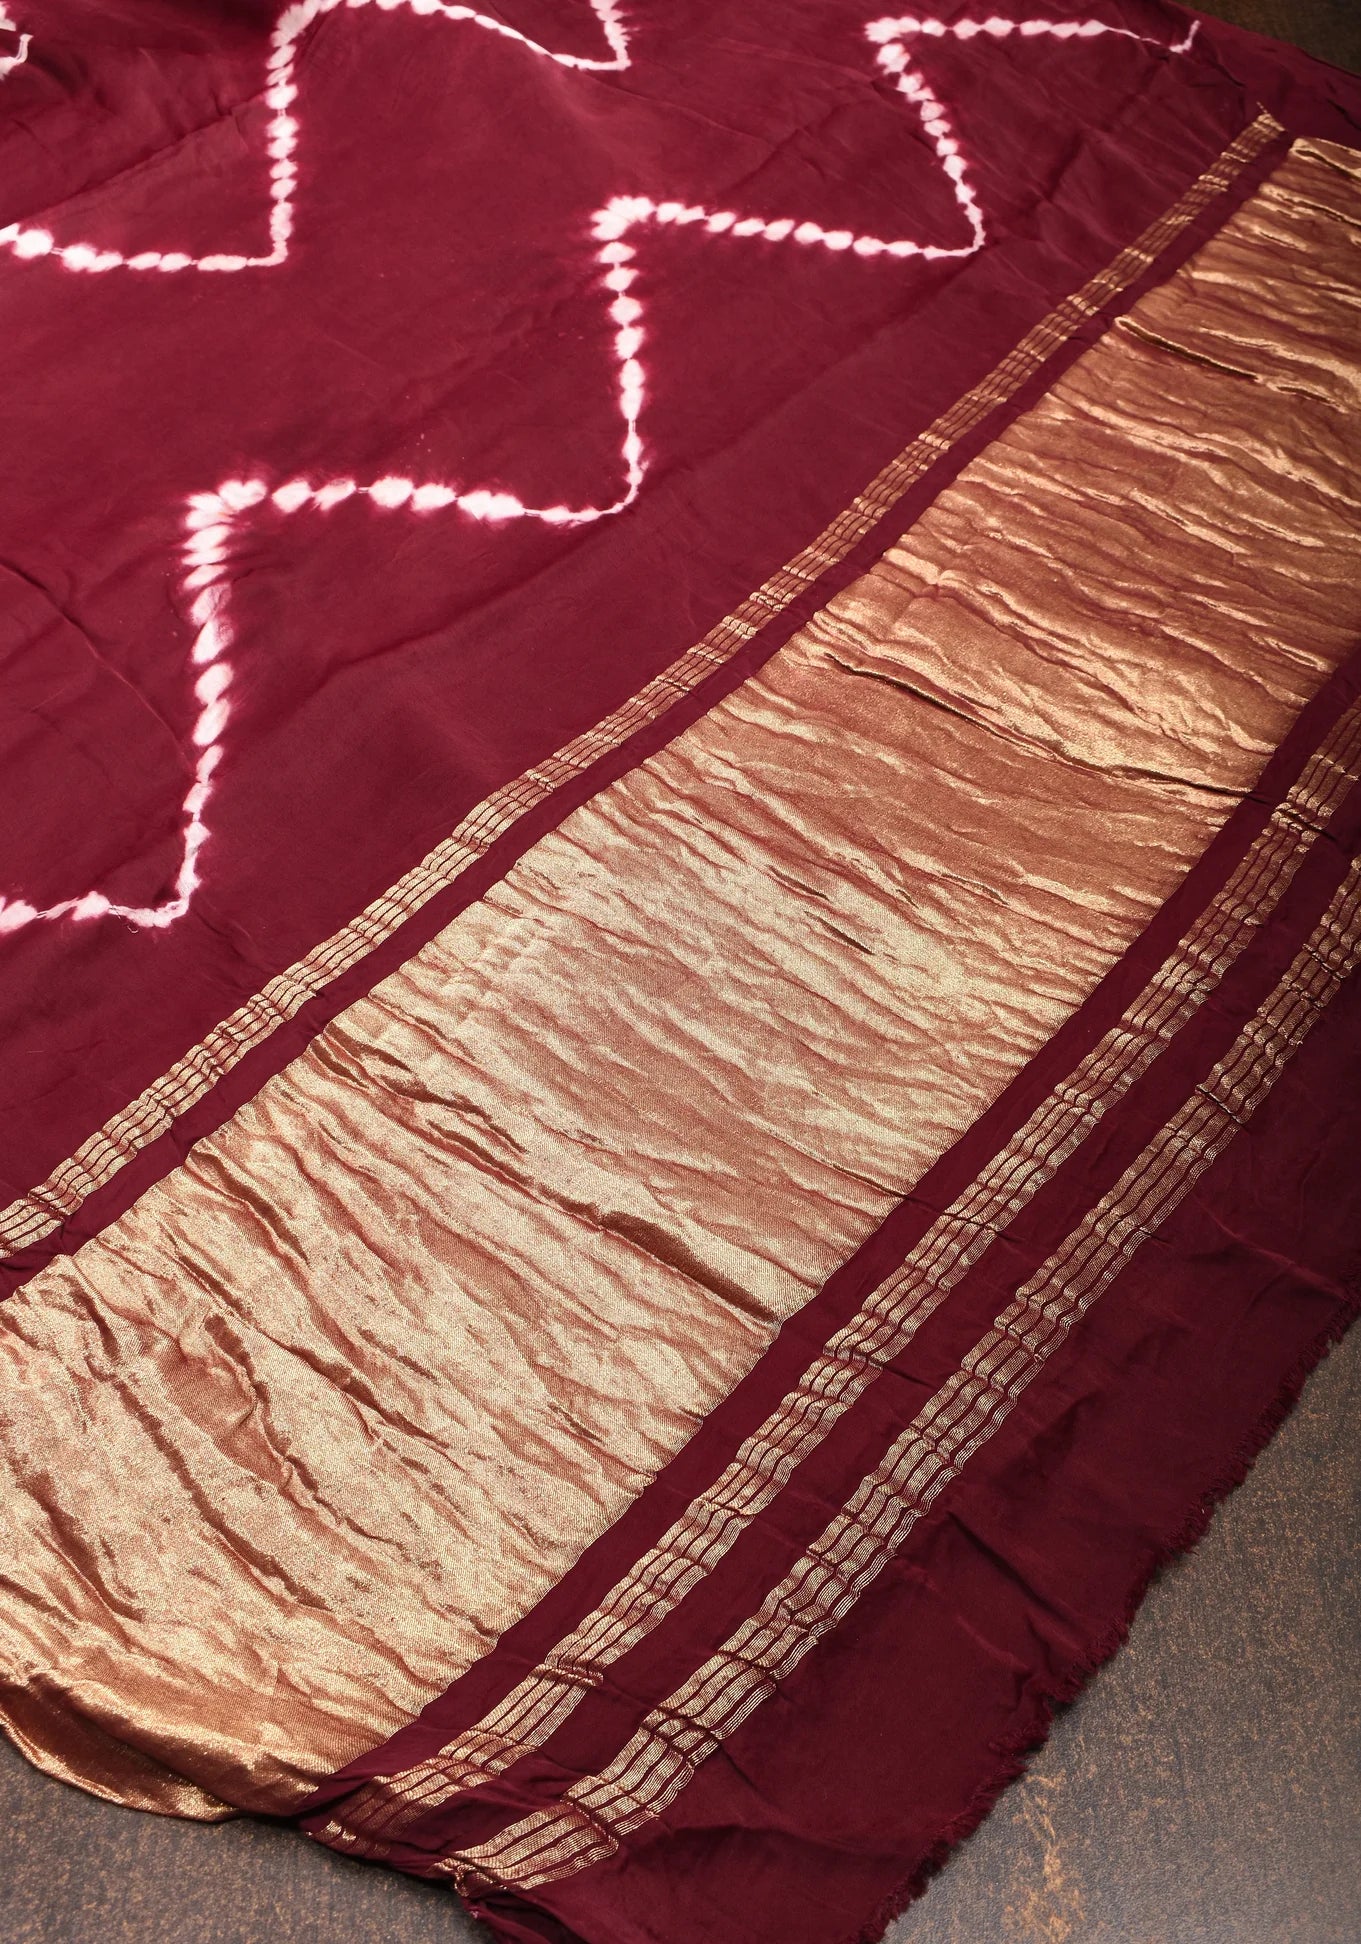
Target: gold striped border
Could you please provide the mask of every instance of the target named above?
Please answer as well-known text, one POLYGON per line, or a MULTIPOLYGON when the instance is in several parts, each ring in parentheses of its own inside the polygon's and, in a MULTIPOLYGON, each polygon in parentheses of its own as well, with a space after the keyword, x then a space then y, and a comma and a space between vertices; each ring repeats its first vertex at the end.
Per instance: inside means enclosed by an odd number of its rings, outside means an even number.
POLYGON ((984 379, 907 446, 821 534, 619 710, 483 800, 427 857, 355 918, 240 1006, 124 1109, 112 1117, 41 1183, 0 1211, 0 1248, 10 1255, 47 1237, 254 1049, 466 871, 525 814, 689 693, 860 542, 906 490, 997 406, 1006 403, 1078 329, 1139 276, 1284 131, 1264 112, 1202 174, 1181 199, 1092 280, 1050 312, 984 379))
POLYGON ((326 1830, 326 1840, 354 1854, 378 1856, 402 1827, 462 1790, 498 1774, 557 1730, 613 1662, 645 1638, 722 1558, 884 1367, 898 1356, 994 1239, 1080 1145, 1201 1006, 1275 909, 1328 818, 1361 777, 1361 704, 1359 700, 1337 720, 1235 869, 1115 1023, 941 1215, 839 1331, 715 1481, 609 1591, 600 1604, 487 1716, 420 1764, 364 1783, 326 1830))
POLYGON ((685 1683, 650 1712, 637 1733, 606 1768, 573 1784, 562 1800, 435 1866, 471 1895, 496 1886, 526 1890, 574 1873, 615 1853, 625 1835, 661 1814, 678 1797, 703 1761, 757 1709, 875 1580, 939 1494, 996 1432, 1076 1324, 1265 1100, 1288 1061, 1361 959, 1361 860, 1356 860, 1309 939, 1228 1052, 1118 1180, 1023 1287, 764 1602, 685 1683))

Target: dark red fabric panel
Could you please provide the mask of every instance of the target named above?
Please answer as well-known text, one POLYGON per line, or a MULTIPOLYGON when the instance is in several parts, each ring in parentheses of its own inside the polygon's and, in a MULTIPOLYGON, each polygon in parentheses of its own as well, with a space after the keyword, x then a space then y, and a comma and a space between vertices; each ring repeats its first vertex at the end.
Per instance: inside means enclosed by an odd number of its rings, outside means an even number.
MULTIPOLYGON (((608 1762, 633 1734, 648 1708, 664 1700, 776 1585, 911 1419, 939 1390, 1010 1298, 1140 1152, 1187 1094, 1206 1075, 1298 950, 1336 886, 1361 825, 1361 791, 1352 802, 1347 846, 1321 846, 1269 936, 1247 952, 1202 1016, 1108 1116, 1098 1132, 1040 1193, 807 1461, 768 1511, 649 1638, 613 1665, 605 1685, 588 1695, 548 1744, 499 1778, 402 1829, 401 1856, 408 1861, 477 1843, 608 1762)), ((1122 1383, 1122 1370, 1098 1366, 1095 1382, 1122 1383)), ((1353 1208, 1353 1232, 1361 1239, 1361 1209, 1353 1208)), ((1043 1496, 1043 1478, 1037 1474, 1033 1490, 1043 1496)))
MULTIPOLYGON (((619 426, 589 219, 611 194, 644 193, 958 243, 961 217, 918 122, 873 64, 864 8, 838 0, 686 0, 630 21, 632 64, 625 75, 563 69, 473 25, 372 6, 324 16, 299 55, 297 226, 288 262, 235 275, 71 274, 53 259, 0 261, 7 450, 25 455, 0 483, 5 657, 3 896, 45 904, 97 885, 121 902, 156 901, 174 878, 190 726, 188 626, 173 564, 184 497, 233 475, 483 480, 537 502, 604 502, 619 487, 619 426)), ((619 517, 572 530, 354 508, 258 519, 231 589, 239 635, 231 717, 194 908, 173 928, 142 932, 117 919, 37 924, 0 935, 0 1198, 30 1187, 239 1003, 389 886, 484 796, 636 691, 833 516, 881 465, 1178 196, 1257 110, 1228 53, 1178 55, 1110 36, 1064 43, 945 40, 922 57, 958 124, 989 224, 989 247, 963 262, 889 262, 674 230, 640 244, 647 302, 646 488, 619 517)), ((31 0, 29 60, 6 77, 0 106, 1 216, 119 249, 257 250, 265 218, 258 43, 246 32, 189 50, 168 36, 81 42, 69 6, 31 0)), ((563 0, 516 0, 506 18, 586 56, 601 49, 595 18, 563 0)), ((1093 0, 1089 12, 1168 43, 1185 17, 1153 0, 1093 0)), ((1301 123, 1338 116, 1300 66, 1288 107, 1301 123)), ((297 1047, 295 1032, 254 1063, 233 1100, 297 1047)))
MULTIPOLYGON (((913 1535, 899 1561, 698 1776, 669 1813, 628 1842, 618 1858, 515 1902, 492 1896, 484 1909, 505 1937, 579 1937, 601 1944, 691 1938, 849 1940, 904 1894, 944 1840, 966 1829, 1042 1726, 1053 1698, 1069 1693, 1116 1642, 1154 1563, 1195 1534, 1213 1497, 1235 1481, 1313 1359, 1356 1309, 1361 991, 1353 979, 1285 1068, 1266 1104, 1099 1300, 1002 1427, 913 1535)), ((418 1871, 554 1795, 619 1748, 648 1704, 667 1693, 774 1581, 1005 1300, 1222 1053, 1313 928, 1356 847, 1361 806, 1354 791, 1263 932, 1246 950, 1210 1003, 935 1317, 726 1561, 531 1761, 404 1828, 391 1860, 418 1871)), ((402 1735, 328 1784, 317 1805, 339 1805, 358 1778, 417 1760, 504 1690, 483 1665, 402 1735)), ((530 1620, 492 1657, 512 1679, 542 1651, 530 1620)), ((673 1466, 668 1512, 694 1488, 673 1466)), ((1322 702, 1305 729, 1325 726, 1322 702)))

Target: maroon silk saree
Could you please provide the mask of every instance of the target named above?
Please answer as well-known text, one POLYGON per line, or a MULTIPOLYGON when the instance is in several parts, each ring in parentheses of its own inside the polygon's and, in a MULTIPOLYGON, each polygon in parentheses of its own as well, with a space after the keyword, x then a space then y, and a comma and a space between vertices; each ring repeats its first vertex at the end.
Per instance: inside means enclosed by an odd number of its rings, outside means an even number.
POLYGON ((0 1724, 46 1771, 129 1806, 197 1818, 270 1813, 336 1849, 451 1884, 500 1939, 595 1944, 835 1944, 877 1936, 1119 1639, 1154 1568, 1195 1536, 1357 1307, 1361 1125, 1361 82, 1157 0, 945 0, 923 17, 822 0, 300 0, 292 6, 12 0, 0 26, 0 293, 6 342, 1 837, 0 1724))

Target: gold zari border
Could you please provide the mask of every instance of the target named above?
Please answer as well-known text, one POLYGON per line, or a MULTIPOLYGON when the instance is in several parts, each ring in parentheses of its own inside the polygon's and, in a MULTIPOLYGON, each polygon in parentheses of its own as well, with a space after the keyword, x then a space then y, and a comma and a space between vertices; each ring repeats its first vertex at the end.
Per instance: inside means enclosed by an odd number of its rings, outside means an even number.
POLYGON ((936 1218, 896 1269, 871 1292, 856 1315, 834 1335, 766 1421, 746 1439, 726 1468, 575 1629, 481 1721, 409 1771, 375 1778, 358 1790, 325 1834, 350 1854, 380 1856, 399 1829, 463 1789, 489 1779, 548 1739, 601 1680, 605 1669, 645 1638, 715 1566, 886 1365, 896 1359, 993 1240, 1049 1180, 1206 1001, 1275 909, 1328 820, 1361 776, 1360 701, 1339 718, 1227 880, 1114 1024, 952 1204, 936 1218))
POLYGON ((42 1182, 0 1211, 0 1249, 10 1255, 48 1236, 260 1044, 467 870, 525 814, 693 690, 863 539, 905 491, 994 409, 1007 402, 1078 329, 1147 270, 1162 252, 1284 131, 1264 112, 1216 160, 1178 201, 1102 271, 1034 327, 993 371, 907 446, 821 534, 620 709, 484 800, 421 862, 344 927, 266 984, 124 1109, 113 1116, 42 1182))
POLYGON ((528 1889, 582 1870, 616 1852, 624 1835, 665 1812, 709 1755, 748 1718, 862 1596, 942 1491, 999 1429, 1024 1391, 1136 1251, 1174 1210, 1268 1095, 1292 1055, 1361 960, 1361 860, 1355 861, 1315 929, 1265 1002, 1239 1033, 1232 1047, 1111 1188, 1027 1282, 763 1603, 684 1684, 651 1711, 633 1738, 605 1768, 574 1783, 562 1800, 436 1866, 469 1895, 497 1886, 528 1889))

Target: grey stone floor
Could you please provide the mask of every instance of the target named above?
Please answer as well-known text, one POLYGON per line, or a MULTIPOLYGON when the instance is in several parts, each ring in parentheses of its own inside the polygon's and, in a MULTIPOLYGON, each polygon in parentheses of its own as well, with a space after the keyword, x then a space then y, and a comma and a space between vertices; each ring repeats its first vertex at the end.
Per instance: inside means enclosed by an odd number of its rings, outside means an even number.
POLYGON ((1318 57, 1355 71, 1361 71, 1361 4, 1356 0, 1213 0, 1213 4, 1202 4, 1201 10, 1260 32, 1291 41, 1318 57))

